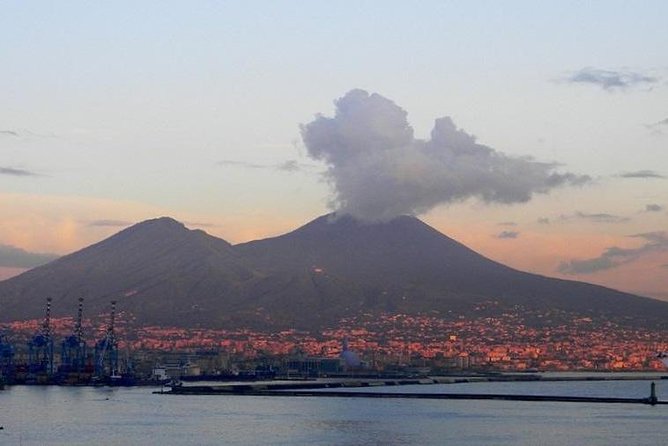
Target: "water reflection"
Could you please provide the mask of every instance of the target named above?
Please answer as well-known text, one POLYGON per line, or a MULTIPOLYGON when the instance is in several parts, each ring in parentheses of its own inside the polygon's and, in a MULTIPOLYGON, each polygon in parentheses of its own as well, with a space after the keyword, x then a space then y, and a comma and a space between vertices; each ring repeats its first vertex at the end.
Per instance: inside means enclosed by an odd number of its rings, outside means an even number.
MULTIPOLYGON (((607 405, 532 402, 322 398, 282 398, 227 396, 155 396, 146 388, 122 389, 43 387, 13 387, 0 393, 0 445, 139 445, 288 445, 299 444, 322 445, 439 445, 443 444, 506 445, 538 444, 547 446, 567 444, 652 446, 664 443, 666 406, 607 405)), ((533 388, 519 387, 527 383, 487 383, 484 388, 478 384, 442 386, 416 386, 416 391, 450 392, 454 390, 504 393, 523 390, 537 393, 590 395, 610 392, 615 396, 646 396, 650 383, 646 381, 622 381, 616 382, 542 383, 533 388)), ((382 390, 410 391, 410 386, 382 390)))

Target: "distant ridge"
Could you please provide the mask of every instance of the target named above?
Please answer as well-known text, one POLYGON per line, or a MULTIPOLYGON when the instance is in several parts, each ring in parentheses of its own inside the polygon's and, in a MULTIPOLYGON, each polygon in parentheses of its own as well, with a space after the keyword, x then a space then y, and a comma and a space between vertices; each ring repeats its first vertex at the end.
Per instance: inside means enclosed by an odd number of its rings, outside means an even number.
POLYGON ((366 224, 349 217, 328 214, 284 235, 233 246, 200 230, 191 230, 167 216, 134 225, 99 243, 0 283, 0 321, 17 320, 40 317, 45 297, 52 296, 54 315, 71 315, 79 297, 86 297, 87 312, 103 312, 112 298, 119 300, 119 308, 131 313, 139 324, 203 327, 248 327, 270 329, 292 327, 318 330, 335 324, 340 318, 366 313, 426 313, 443 317, 455 314, 471 314, 474 307, 492 302, 490 311, 501 312, 513 307, 541 311, 557 310, 593 317, 605 317, 630 325, 667 328, 668 303, 584 283, 550 278, 518 271, 486 258, 435 230, 418 219, 406 216, 384 223, 366 224))

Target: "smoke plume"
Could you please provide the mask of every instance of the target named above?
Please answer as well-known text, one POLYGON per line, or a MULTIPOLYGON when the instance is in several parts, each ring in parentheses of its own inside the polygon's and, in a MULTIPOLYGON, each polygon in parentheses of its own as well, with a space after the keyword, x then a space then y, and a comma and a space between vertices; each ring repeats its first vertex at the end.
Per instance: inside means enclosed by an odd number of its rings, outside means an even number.
POLYGON ((317 115, 313 121, 301 127, 302 137, 310 157, 323 161, 328 165, 327 176, 334 188, 334 196, 330 204, 335 210, 366 220, 381 221, 405 214, 416 215, 424 213, 436 206, 476 197, 484 202, 507 204, 528 202, 535 193, 546 193, 559 186, 584 184, 591 179, 587 176, 556 172, 557 164, 536 161, 529 157, 512 157, 477 143, 475 137, 456 127, 449 117, 437 119, 429 140, 416 139, 407 119, 407 112, 385 97, 360 90, 352 90, 335 102, 336 112, 333 118, 317 115))

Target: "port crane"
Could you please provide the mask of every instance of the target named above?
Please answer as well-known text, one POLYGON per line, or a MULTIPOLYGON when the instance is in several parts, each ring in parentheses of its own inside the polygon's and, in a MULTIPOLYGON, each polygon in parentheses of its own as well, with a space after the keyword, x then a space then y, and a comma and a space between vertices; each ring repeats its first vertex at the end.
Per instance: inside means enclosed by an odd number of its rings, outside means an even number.
POLYGON ((47 298, 45 315, 41 329, 28 343, 28 371, 29 379, 38 382, 48 382, 54 371, 54 346, 50 323, 51 309, 52 298, 47 298))
POLYGON ((67 382, 80 383, 85 380, 83 375, 86 370, 87 350, 88 347, 83 335, 83 298, 79 298, 78 310, 72 334, 66 337, 61 343, 61 364, 58 370, 60 380, 67 382))
POLYGON ((13 362, 15 353, 13 345, 8 342, 6 336, 0 332, 0 381, 3 376, 6 378, 13 376, 14 372, 14 362, 13 362))
POLYGON ((118 373, 118 345, 115 333, 115 321, 116 301, 111 301, 111 309, 109 322, 103 338, 96 343, 95 348, 94 360, 95 366, 95 378, 102 381, 116 377, 118 373))

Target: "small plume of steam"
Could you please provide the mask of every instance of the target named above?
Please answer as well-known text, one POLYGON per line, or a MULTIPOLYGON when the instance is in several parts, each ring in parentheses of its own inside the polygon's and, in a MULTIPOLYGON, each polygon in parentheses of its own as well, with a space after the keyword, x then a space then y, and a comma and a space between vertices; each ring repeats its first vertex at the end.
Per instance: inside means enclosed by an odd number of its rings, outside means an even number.
POLYGON ((429 140, 416 139, 407 119, 407 112, 385 97, 355 89, 336 101, 336 112, 333 118, 317 115, 314 121, 301 126, 301 134, 309 155, 314 159, 324 161, 328 166, 327 176, 336 192, 329 206, 341 213, 348 214, 367 221, 385 221, 400 215, 416 215, 424 213, 436 206, 476 197, 484 202, 508 204, 528 202, 535 193, 547 193, 558 186, 586 184, 591 177, 555 171, 557 164, 536 161, 529 157, 512 157, 477 143, 475 137, 456 127, 449 117, 437 119, 429 140))

